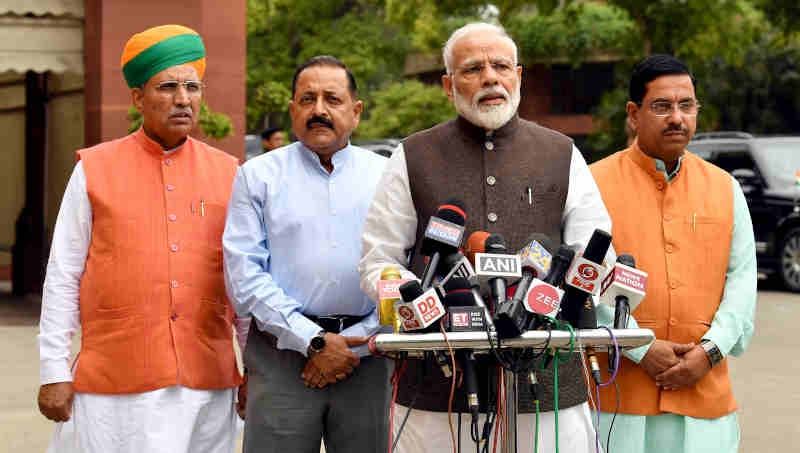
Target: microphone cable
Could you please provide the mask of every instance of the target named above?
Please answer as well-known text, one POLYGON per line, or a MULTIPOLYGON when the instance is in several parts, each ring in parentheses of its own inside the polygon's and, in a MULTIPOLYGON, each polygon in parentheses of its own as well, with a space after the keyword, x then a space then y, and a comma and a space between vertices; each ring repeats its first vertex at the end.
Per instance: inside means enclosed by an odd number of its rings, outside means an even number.
MULTIPOLYGON (((393 452, 393 427, 394 413, 399 381, 405 369, 407 361, 406 359, 394 359, 395 365, 394 372, 390 379, 393 389, 390 409, 389 430, 389 438, 388 451, 389 453, 393 452)), ((398 433, 398 439, 400 434, 398 433)))

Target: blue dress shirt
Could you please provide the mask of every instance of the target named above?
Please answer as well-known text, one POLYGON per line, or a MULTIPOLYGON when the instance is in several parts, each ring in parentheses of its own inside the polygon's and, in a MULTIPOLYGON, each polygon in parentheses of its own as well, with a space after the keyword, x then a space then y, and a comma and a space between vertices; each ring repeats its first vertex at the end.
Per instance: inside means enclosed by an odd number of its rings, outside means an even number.
MULTIPOLYGON (((238 170, 233 186, 223 238, 224 272, 227 292, 239 316, 252 315, 259 329, 277 337, 277 348, 294 350, 306 355, 310 339, 322 329, 304 315, 342 315, 367 316, 361 321, 340 333, 346 336, 365 336, 375 334, 380 328, 375 303, 360 290, 358 266, 361 252, 361 236, 364 220, 387 159, 372 152, 349 144, 332 155, 333 171, 329 174, 321 164, 318 156, 298 141, 250 160, 238 170)), ((368 355, 367 347, 353 349, 360 356, 368 355)))

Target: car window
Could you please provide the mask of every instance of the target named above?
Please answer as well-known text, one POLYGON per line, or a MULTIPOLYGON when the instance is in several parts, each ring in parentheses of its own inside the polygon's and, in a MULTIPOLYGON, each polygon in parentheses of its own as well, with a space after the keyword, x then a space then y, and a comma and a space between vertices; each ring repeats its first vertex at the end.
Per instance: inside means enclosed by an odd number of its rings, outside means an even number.
POLYGON ((724 149, 720 150, 713 150, 707 160, 730 173, 737 169, 750 169, 757 171, 755 163, 749 152, 745 149, 731 150, 733 149, 724 149))
POLYGON ((756 144, 762 164, 766 167, 765 171, 770 177, 774 179, 778 187, 794 186, 800 173, 800 140, 797 141, 763 142, 756 144))

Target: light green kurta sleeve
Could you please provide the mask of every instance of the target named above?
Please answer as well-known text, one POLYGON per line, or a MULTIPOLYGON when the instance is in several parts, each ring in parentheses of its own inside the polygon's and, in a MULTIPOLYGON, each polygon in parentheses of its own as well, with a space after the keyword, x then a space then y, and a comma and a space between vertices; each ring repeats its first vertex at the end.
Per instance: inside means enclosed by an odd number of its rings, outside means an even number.
POLYGON ((737 181, 733 177, 734 221, 728 267, 722 300, 709 329, 703 337, 715 343, 725 357, 729 354, 740 356, 749 343, 754 331, 754 321, 757 293, 757 268, 753 227, 745 197, 737 181))

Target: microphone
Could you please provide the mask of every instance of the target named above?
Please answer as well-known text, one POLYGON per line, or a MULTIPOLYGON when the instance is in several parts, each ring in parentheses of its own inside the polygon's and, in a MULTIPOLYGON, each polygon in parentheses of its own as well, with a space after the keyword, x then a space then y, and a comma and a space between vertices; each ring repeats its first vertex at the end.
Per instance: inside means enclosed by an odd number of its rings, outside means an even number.
POLYGON ((525 297, 523 307, 533 315, 528 318, 527 330, 537 329, 539 325, 539 315, 555 317, 558 313, 564 292, 560 287, 575 256, 575 251, 566 245, 561 245, 552 260, 550 270, 543 280, 535 279, 531 284, 525 297))
MULTIPOLYGON (((473 321, 482 321, 483 310, 475 306, 470 283, 466 278, 453 278, 445 285, 446 295, 443 302, 447 309, 449 314, 451 329, 455 331, 454 327, 461 327, 457 331, 472 330, 483 331, 482 322, 477 323, 473 321)), ((473 423, 477 423, 479 411, 478 384, 475 367, 473 351, 469 349, 461 349, 456 352, 456 357, 461 365, 463 373, 467 403, 473 423)))
POLYGON ((491 234, 483 231, 477 231, 472 233, 466 241, 465 250, 466 257, 474 266, 475 260, 475 253, 485 253, 485 243, 491 234))
MULTIPOLYGON (((567 286, 562 307, 562 314, 564 319, 577 329, 597 329, 596 313, 590 295, 596 294, 606 271, 602 263, 604 258, 611 243, 611 235, 603 230, 595 229, 584 252, 583 256, 575 259, 566 279, 567 286)), ((600 368, 593 347, 585 347, 586 352, 590 365, 591 373, 596 384, 599 385, 601 381, 600 368)))
POLYGON ((519 336, 528 324, 528 316, 523 303, 529 287, 534 278, 540 275, 544 275, 549 269, 552 258, 551 252, 552 248, 552 242, 545 234, 534 233, 529 239, 528 245, 518 252, 521 260, 522 277, 518 283, 510 303, 499 306, 494 320, 500 339, 519 336))
MULTIPOLYGON (((398 305, 397 312, 402 319, 403 331, 409 331, 418 330, 434 332, 439 330, 439 324, 434 322, 445 316, 445 308, 439 299, 437 291, 432 288, 424 292, 419 282, 414 279, 401 285, 399 289, 404 303, 398 305)), ((445 377, 452 377, 452 372, 445 353, 440 352, 432 354, 435 360, 440 367, 445 377)))
POLYGON ((476 274, 470 262, 465 255, 460 252, 456 252, 443 258, 440 264, 438 274, 444 276, 438 284, 442 287, 446 286, 447 282, 454 278, 462 278, 467 279, 476 274))
POLYGON ((604 231, 596 229, 592 235, 584 251, 583 256, 575 258, 565 280, 566 286, 561 308, 561 318, 568 322, 576 329, 597 329, 596 314, 590 296, 597 293, 606 271, 605 267, 601 264, 611 243, 611 235, 604 231))
POLYGON ((628 254, 620 254, 614 266, 603 281, 601 287, 600 302, 615 307, 614 328, 619 329, 627 328, 628 318, 645 296, 647 273, 636 269, 634 257, 628 254))
MULTIPOLYGON (((445 309, 435 289, 431 288, 424 292, 419 282, 415 280, 412 280, 402 284, 398 289, 404 302, 397 305, 397 313, 402 319, 403 331, 409 331, 425 329, 432 325, 445 314, 445 309)), ((433 328, 438 330, 438 325, 433 328)))
POLYGON ((499 310, 502 305, 507 302, 507 284, 505 277, 517 278, 521 277, 521 264, 519 255, 513 255, 505 254, 506 249, 504 237, 499 234, 493 234, 486 239, 485 244, 486 253, 475 253, 475 271, 477 276, 487 276, 491 295, 495 305, 495 309, 499 310))
POLYGON ((429 288, 437 272, 441 257, 457 252, 462 240, 466 218, 462 201, 450 197, 444 204, 439 207, 435 216, 431 216, 425 230, 420 251, 420 254, 429 257, 421 278, 421 287, 425 289, 429 288))

